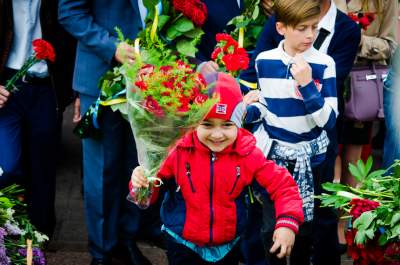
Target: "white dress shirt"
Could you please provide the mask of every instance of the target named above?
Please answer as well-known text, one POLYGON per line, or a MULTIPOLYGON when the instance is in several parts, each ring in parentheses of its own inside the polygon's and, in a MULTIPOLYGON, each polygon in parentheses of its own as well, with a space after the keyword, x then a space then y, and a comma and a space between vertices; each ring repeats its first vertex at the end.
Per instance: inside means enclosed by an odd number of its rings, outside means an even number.
MULTIPOLYGON (((8 59, 6 63, 6 67, 17 70, 19 70, 27 59, 27 58, 33 54, 32 41, 38 38, 42 38, 42 34, 40 22, 40 8, 41 0, 12 0, 13 8, 13 27, 14 35, 10 52, 8 59)), ((44 77, 48 76, 48 69, 45 61, 40 61, 31 67, 28 71, 31 74, 40 77, 44 77)))
POLYGON ((318 51, 320 51, 326 54, 331 40, 333 36, 335 27, 335 23, 337 14, 337 8, 334 2, 332 0, 331 3, 330 7, 328 11, 318 24, 318 30, 322 28, 329 31, 330 33, 325 39, 322 44, 318 51))

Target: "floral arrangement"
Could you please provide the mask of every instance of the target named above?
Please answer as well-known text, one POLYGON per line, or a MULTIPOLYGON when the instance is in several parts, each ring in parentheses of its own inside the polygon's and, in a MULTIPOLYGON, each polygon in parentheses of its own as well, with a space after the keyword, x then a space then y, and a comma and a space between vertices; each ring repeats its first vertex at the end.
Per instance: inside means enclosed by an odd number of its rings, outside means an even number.
POLYGON ((239 74, 239 71, 247 69, 249 64, 249 56, 244 48, 240 48, 237 41, 233 39, 231 35, 224 33, 220 33, 216 35, 217 44, 211 55, 212 60, 213 60, 221 67, 235 77, 239 74))
POLYGON ((228 25, 234 25, 235 27, 230 33, 235 39, 239 39, 242 47, 250 51, 255 49, 258 38, 263 29, 266 20, 266 16, 260 10, 260 0, 244 0, 244 8, 242 14, 231 19, 228 23, 228 25))
POLYGON ((196 47, 204 33, 201 28, 207 17, 208 13, 205 4, 199 0, 174 0, 170 1, 166 0, 144 0, 143 3, 149 12, 146 18, 146 28, 137 35, 141 42, 141 46, 146 50, 153 50, 157 47, 162 49, 166 46, 171 50, 176 51, 180 54, 186 56, 194 57, 197 51, 196 47), (161 4, 161 12, 158 10, 161 4))
POLYGON ((130 69, 127 72, 127 84, 132 84, 127 93, 127 113, 135 139, 138 152, 139 163, 144 169, 151 183, 150 188, 146 189, 135 190, 133 200, 139 207, 146 208, 149 204, 152 190, 152 186, 156 186, 162 183, 154 177, 169 150, 179 138, 199 123, 215 104, 216 100, 208 97, 206 83, 201 74, 192 70, 190 65, 178 60, 165 65, 153 65, 137 63, 138 71, 130 69))
POLYGON ((374 20, 375 18, 375 14, 371 12, 357 12, 359 13, 353 12, 349 12, 348 15, 352 20, 358 24, 361 29, 366 30, 369 26, 374 20))
POLYGON ((53 62, 55 61, 55 54, 54 49, 51 44, 46 41, 42 39, 35 39, 32 43, 33 48, 34 52, 25 62, 21 68, 11 79, 7 81, 5 85, 5 89, 11 92, 19 90, 15 86, 16 81, 23 77, 27 72, 31 66, 42 60, 47 60, 53 62))
POLYGON ((372 158, 369 158, 365 164, 361 160, 355 165, 350 164, 349 169, 352 174, 360 184, 357 188, 336 183, 327 183, 323 184, 323 188, 331 193, 318 196, 321 200, 322 206, 334 207, 342 210, 349 215, 344 217, 351 220, 351 227, 346 233, 346 239, 348 247, 348 253, 354 261, 354 265, 396 265, 400 264, 400 160, 398 160, 387 170, 379 170, 371 172, 372 164, 372 158))
POLYGON ((21 202, 19 196, 24 191, 16 185, 13 185, 0 190, 0 265, 22 265, 27 264, 28 259, 30 258, 30 264, 39 265, 45 265, 46 263, 41 247, 48 237, 38 232, 29 221, 25 211, 26 205, 21 202))

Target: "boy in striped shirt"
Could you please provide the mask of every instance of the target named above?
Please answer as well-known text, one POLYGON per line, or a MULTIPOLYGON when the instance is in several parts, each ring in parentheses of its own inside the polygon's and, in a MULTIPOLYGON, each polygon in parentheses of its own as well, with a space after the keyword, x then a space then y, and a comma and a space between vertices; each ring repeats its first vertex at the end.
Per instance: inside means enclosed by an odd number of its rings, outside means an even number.
POLYGON ((289 169, 299 187, 303 202, 303 207, 305 222, 296 241, 291 257, 291 264, 309 264, 312 238, 312 221, 314 217, 314 182, 318 181, 318 175, 323 174, 323 164, 329 140, 325 131, 335 126, 338 111, 337 106, 335 63, 331 57, 318 51, 312 46, 316 36, 320 13, 320 0, 276 0, 274 7, 277 20, 276 27, 278 32, 284 36, 284 40, 279 44, 278 48, 260 53, 256 59, 256 69, 260 91, 254 91, 246 94, 247 102, 257 101, 248 106, 245 123, 252 123, 252 130, 257 140, 257 146, 262 149, 266 157, 289 169))

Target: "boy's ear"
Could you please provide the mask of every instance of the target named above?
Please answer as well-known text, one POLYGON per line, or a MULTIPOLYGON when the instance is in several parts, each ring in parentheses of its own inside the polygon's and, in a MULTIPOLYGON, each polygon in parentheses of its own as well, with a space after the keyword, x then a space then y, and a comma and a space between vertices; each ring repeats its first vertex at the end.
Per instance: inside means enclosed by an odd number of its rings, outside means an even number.
POLYGON ((286 31, 286 25, 284 23, 280 22, 276 22, 276 29, 277 31, 280 35, 284 36, 284 35, 286 31))

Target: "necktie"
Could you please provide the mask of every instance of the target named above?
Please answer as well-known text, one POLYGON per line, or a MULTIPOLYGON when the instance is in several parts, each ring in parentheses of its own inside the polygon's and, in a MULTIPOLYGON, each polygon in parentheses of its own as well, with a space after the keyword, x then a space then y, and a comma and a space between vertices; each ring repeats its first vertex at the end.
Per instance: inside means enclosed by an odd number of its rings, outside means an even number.
POLYGON ((318 50, 319 49, 326 38, 330 33, 329 31, 323 28, 322 27, 319 31, 319 33, 316 39, 313 44, 314 48, 318 50))

